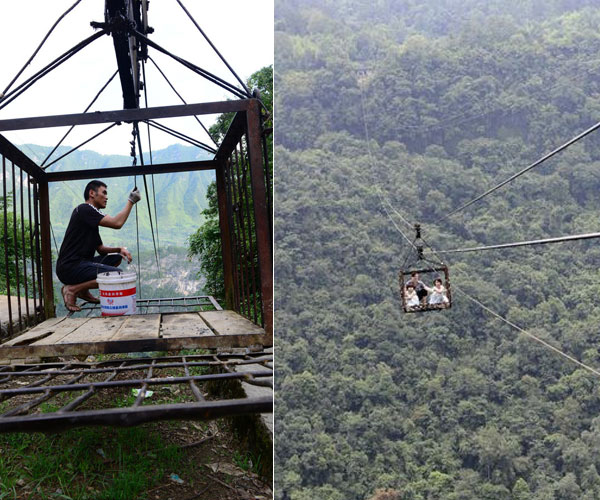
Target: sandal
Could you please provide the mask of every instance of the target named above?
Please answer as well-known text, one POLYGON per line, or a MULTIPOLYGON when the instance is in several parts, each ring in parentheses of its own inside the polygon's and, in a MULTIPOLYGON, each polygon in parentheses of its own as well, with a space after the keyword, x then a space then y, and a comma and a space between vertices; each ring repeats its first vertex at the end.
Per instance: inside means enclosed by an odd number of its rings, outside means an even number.
POLYGON ((76 305, 76 297, 74 293, 65 291, 65 286, 61 287, 61 291, 63 298, 65 306, 70 312, 75 312, 82 311, 80 307, 76 305), (74 299, 70 301, 69 302, 68 298, 72 297, 74 299))

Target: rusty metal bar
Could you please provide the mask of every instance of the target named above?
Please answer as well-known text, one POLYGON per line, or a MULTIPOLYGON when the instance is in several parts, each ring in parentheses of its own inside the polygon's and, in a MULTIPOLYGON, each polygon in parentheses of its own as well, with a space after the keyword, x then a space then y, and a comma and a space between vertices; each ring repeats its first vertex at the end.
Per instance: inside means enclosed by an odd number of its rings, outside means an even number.
MULTIPOLYGON (((83 394, 68 404, 60 408, 59 412, 67 412, 71 411, 91 397, 97 392, 94 386, 90 386, 87 392, 83 394)), ((113 380, 117 375, 117 370, 115 369, 110 373, 105 382, 109 382, 113 380)), ((122 366, 126 363, 124 362, 120 365, 122 366)))
POLYGON ((260 110, 258 101, 253 101, 247 112, 247 125, 248 157, 250 165, 251 182, 254 205, 255 224, 262 303, 262 316, 264 327, 270 342, 272 342, 273 330, 273 264, 271 242, 268 219, 271 215, 268 210, 266 195, 265 176, 263 166, 260 127, 260 110))
POLYGON ((40 180, 44 179, 46 174, 40 167, 15 146, 3 136, 0 134, 0 154, 7 157, 10 160, 17 164, 21 168, 35 179, 40 180))
POLYGON ((225 163, 224 173, 225 177, 224 181, 226 200, 226 212, 228 223, 227 225, 229 229, 229 238, 231 242, 231 265, 233 285, 233 300, 232 309, 239 311, 240 300, 238 282, 237 263, 237 242, 235 238, 235 233, 233 213, 233 203, 231 197, 231 183, 230 179, 231 157, 229 157, 225 163))
POLYGON ((120 408, 106 409, 99 411, 90 410, 74 412, 36 414, 25 418, 21 416, 0 419, 0 432, 21 432, 63 430, 68 427, 98 425, 130 426, 153 421, 176 419, 203 419, 207 420, 236 415, 272 412, 273 401, 270 396, 260 398, 226 400, 224 401, 213 401, 150 406, 145 406, 141 409, 133 408, 120 408))
POLYGON ((234 251, 234 274, 236 281, 236 286, 238 298, 238 306, 237 311, 244 315, 244 311, 246 303, 245 286, 245 276, 240 262, 242 258, 242 243, 240 239, 240 235, 238 219, 239 208, 237 202, 234 180, 234 169, 238 158, 232 155, 229 165, 227 182, 228 180, 231 214, 231 227, 233 231, 234 251))
POLYGON ((221 234, 221 243, 223 267, 225 299, 225 304, 227 308, 233 309, 235 301, 234 296, 233 266, 232 245, 230 234, 227 197, 226 192, 226 182, 225 178, 226 172, 226 160, 220 160, 219 166, 216 170, 216 182, 220 232, 221 234))
MULTIPOLYGON (((193 394, 197 401, 204 401, 205 399, 200 390, 196 384, 193 380, 190 380, 189 383, 193 394)), ((184 370, 185 374, 186 377, 190 377, 188 362, 186 357, 183 357, 184 370)))
POLYGON ((44 310, 43 292, 41 264, 40 226, 39 217, 39 185, 36 181, 34 185, 34 194, 33 198, 34 204, 34 214, 35 236, 35 261, 36 265, 37 287, 39 306, 40 310, 44 310))
MULTIPOLYGON (((135 407, 139 406, 145 397, 146 391, 147 391, 148 383, 147 381, 144 381, 140 390, 133 405, 135 407)), ((156 362, 156 360, 153 360, 151 365, 148 369, 147 379, 151 379, 153 375, 153 369, 156 362)))
POLYGON ((32 203, 33 194, 32 189, 31 178, 28 174, 27 178, 28 194, 28 205, 29 239, 29 247, 31 271, 32 285, 32 292, 34 311, 35 316, 34 319, 34 323, 37 323, 38 313, 37 305, 36 284, 35 259, 34 246, 33 242, 34 240, 34 232, 32 228, 32 203))
MULTIPOLYGON (((251 293, 254 317, 253 315, 253 321, 258 324, 259 322, 259 317, 257 309, 257 301, 261 300, 259 295, 261 291, 257 288, 256 281, 256 269, 254 252, 256 240, 253 238, 254 232, 252 231, 251 216, 251 209, 249 201, 248 191, 246 188, 244 194, 246 204, 245 211, 246 219, 245 223, 248 231, 249 247, 249 258, 248 262, 251 267, 252 295, 251 293)), ((242 183, 244 187, 248 186, 248 173, 249 167, 246 155, 241 155, 242 161, 242 183)), ((242 143, 240 143, 240 150, 242 153, 242 143)))
POLYGON ((13 209, 13 235, 14 257, 14 263, 16 287, 16 294, 19 331, 23 329, 22 319, 21 296, 20 282, 19 263, 19 253, 17 233, 17 204, 16 181, 16 171, 14 162, 11 162, 12 166, 12 187, 13 209))
POLYGON ((49 390, 57 392, 78 391, 93 387, 100 389, 119 387, 134 387, 142 384, 153 385, 174 385, 191 381, 203 381, 244 379, 248 376, 259 377, 269 377, 273 375, 271 373, 259 371, 254 372, 234 373, 222 373, 207 375, 202 375, 178 377, 165 377, 149 379, 131 379, 115 381, 93 382, 86 384, 63 384, 39 387, 40 386, 29 386, 13 389, 0 389, 0 402, 16 395, 35 394, 49 390))
POLYGON ((50 220, 49 205, 49 190, 47 181, 42 181, 39 185, 39 199, 40 221, 41 250, 42 284, 44 299, 44 306, 45 320, 55 316, 53 287, 51 249, 50 220))
POLYGON ((25 302, 26 320, 26 324, 30 325, 29 295, 27 276, 27 256, 25 234, 25 224, 24 201, 24 187, 23 170, 20 168, 20 198, 21 234, 22 260, 25 302))
POLYGON ((251 318, 251 311, 250 304, 251 300, 250 287, 250 283, 247 266, 248 259, 247 254, 247 250, 250 243, 246 241, 246 234, 244 228, 243 206, 242 199, 243 195, 240 176, 240 166, 241 158, 243 153, 239 153, 237 146, 234 151, 235 160, 234 166, 231 170, 231 178, 235 211, 237 223, 236 225, 238 242, 240 247, 239 258, 237 264, 242 282, 240 287, 244 297, 244 314, 247 318, 251 318))
POLYGON ((3 239, 5 263, 5 272, 7 292, 9 323, 8 331, 10 335, 14 335, 12 311, 12 305, 10 285, 10 277, 8 247, 9 249, 8 238, 8 217, 6 177, 7 173, 6 168, 6 158, 4 155, 2 158, 3 182, 3 206, 4 228, 3 239))
POLYGON ((236 146, 243 134, 245 129, 246 118, 245 113, 238 112, 233 119, 224 138, 221 143, 217 152, 215 159, 223 161, 228 158, 229 158, 233 150, 236 146))
POLYGON ((72 114, 34 117, 0 120, 0 131, 46 128, 76 125, 84 125, 117 122, 145 121, 143 120, 195 115, 214 114, 231 112, 246 111, 255 99, 241 99, 237 100, 157 107, 106 111, 102 112, 72 114))
POLYGON ((71 171, 50 172, 46 173, 48 182, 58 182, 74 180, 103 178, 118 177, 125 177, 134 175, 175 173, 192 171, 207 170, 214 170, 218 167, 218 163, 213 160, 206 160, 202 161, 197 161, 148 165, 143 166, 139 165, 133 167, 129 166, 71 171))
POLYGON ((271 247, 273 247, 273 219, 272 221, 273 213, 273 202, 272 198, 273 192, 271 182, 271 176, 267 135, 266 131, 264 128, 264 116, 261 109, 260 116, 261 136, 263 149, 264 167, 266 187, 267 204, 269 215, 269 228, 271 236, 271 247))

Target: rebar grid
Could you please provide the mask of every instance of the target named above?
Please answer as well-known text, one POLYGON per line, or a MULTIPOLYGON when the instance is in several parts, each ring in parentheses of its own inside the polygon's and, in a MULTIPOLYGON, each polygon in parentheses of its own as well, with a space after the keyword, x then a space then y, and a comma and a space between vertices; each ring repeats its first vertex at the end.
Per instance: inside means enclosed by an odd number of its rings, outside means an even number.
MULTIPOLYGON (((136 299, 136 314, 149 314, 173 312, 180 312, 187 309, 194 311, 196 307, 208 307, 212 310, 222 310, 222 308, 216 300, 211 296, 190 296, 186 297, 159 298, 147 299, 136 299)), ((80 307, 82 311, 87 311, 86 315, 90 316, 95 313, 100 313, 101 309, 99 304, 87 304, 80 307)), ((74 312, 70 311, 67 315, 69 317, 73 316, 74 312)))
POLYGON ((208 419, 239 414, 272 412, 272 396, 236 399, 223 398, 214 400, 215 386, 235 380, 273 389, 273 358, 271 353, 260 353, 185 355, 139 358, 121 358, 88 363, 72 361, 24 365, 9 365, 0 367, 0 432, 61 430, 70 427, 85 425, 103 425, 128 426, 156 420, 175 419, 208 419), (239 373, 234 370, 240 365, 251 365, 251 370, 239 373), (207 383, 211 385, 211 399, 205 389, 207 383), (137 394, 133 394, 133 389, 138 389, 137 394))

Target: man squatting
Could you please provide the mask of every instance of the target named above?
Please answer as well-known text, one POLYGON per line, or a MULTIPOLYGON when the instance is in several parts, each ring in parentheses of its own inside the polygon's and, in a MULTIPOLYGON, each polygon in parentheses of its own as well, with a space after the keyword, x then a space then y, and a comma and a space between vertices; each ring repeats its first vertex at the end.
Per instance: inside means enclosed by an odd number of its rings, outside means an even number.
POLYGON ((108 247, 104 245, 99 234, 99 226, 120 229, 126 222, 134 204, 142 198, 136 186, 129 194, 125 207, 115 216, 106 215, 99 210, 106 207, 108 199, 106 184, 98 180, 93 180, 85 186, 84 197, 85 203, 78 205, 73 211, 59 253, 56 268, 56 272, 59 279, 64 285, 61 289, 65 305, 69 311, 81 311, 80 307, 76 305, 76 299, 80 298, 86 302, 99 303, 99 299, 92 295, 89 290, 98 288, 96 278, 99 273, 119 271, 118 267, 124 257, 130 263, 133 257, 126 247, 108 247), (100 256, 94 257, 96 250, 100 256), (106 255, 112 253, 120 255, 106 255))

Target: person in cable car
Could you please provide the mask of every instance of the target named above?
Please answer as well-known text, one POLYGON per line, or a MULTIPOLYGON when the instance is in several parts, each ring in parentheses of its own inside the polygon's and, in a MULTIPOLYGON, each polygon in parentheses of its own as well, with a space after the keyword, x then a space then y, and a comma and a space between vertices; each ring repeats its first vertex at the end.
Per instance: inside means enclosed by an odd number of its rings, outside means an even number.
POLYGON ((429 302, 430 305, 440 305, 440 306, 449 304, 449 300, 447 296, 447 291, 443 284, 441 278, 434 279, 434 285, 432 289, 430 289, 429 302))
POLYGON ((412 308, 420 306, 420 301, 413 285, 409 283, 405 289, 405 300, 406 308, 412 308))
POLYGON ((412 272, 411 277, 406 286, 408 288, 409 285, 412 285, 421 304, 424 305, 426 304, 426 298, 428 294, 430 289, 421 281, 420 282, 420 277, 418 272, 412 272))

